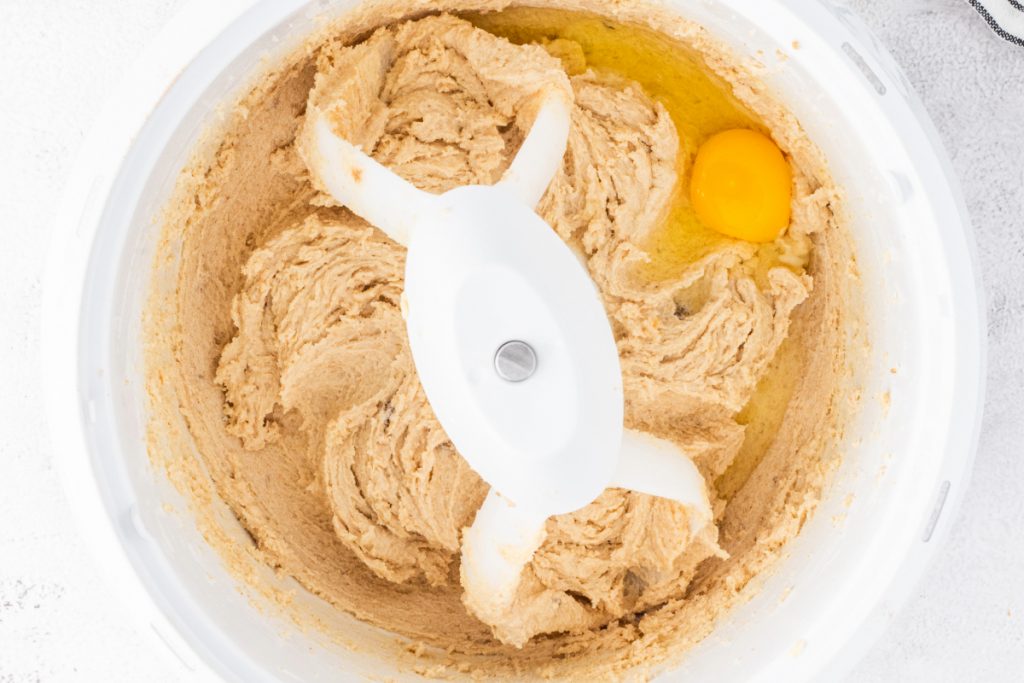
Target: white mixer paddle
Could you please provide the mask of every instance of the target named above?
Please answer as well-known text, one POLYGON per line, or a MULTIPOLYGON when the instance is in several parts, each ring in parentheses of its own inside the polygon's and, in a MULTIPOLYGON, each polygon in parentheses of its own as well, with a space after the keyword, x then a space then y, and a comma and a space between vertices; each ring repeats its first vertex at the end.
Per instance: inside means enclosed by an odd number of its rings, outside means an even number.
POLYGON ((692 461, 671 442, 623 428, 623 394, 618 352, 598 289, 575 254, 533 210, 562 162, 570 126, 570 104, 562 92, 550 91, 544 95, 531 129, 503 178, 493 186, 464 186, 436 195, 421 191, 334 133, 325 115, 312 108, 309 112, 318 155, 310 167, 334 198, 408 248, 405 276, 405 317, 412 356, 428 401, 457 450, 492 488, 473 524, 462 535, 463 582, 480 617, 498 617, 513 601, 522 572, 544 540, 546 519, 587 506, 608 487, 619 487, 676 500, 688 507, 693 535, 713 519, 704 480, 692 461))

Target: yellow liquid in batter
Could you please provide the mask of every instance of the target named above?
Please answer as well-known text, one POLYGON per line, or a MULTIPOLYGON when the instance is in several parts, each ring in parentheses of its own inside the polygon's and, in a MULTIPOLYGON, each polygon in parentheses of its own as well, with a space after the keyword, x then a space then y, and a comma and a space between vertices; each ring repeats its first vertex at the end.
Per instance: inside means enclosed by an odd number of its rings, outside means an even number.
MULTIPOLYGON (((697 149, 710 136, 727 129, 742 127, 768 131, 732 94, 729 87, 708 68, 696 51, 659 33, 643 27, 616 23, 595 15, 561 10, 520 7, 493 13, 466 15, 467 19, 479 27, 518 44, 537 43, 562 60, 570 76, 590 69, 629 78, 641 85, 648 95, 665 106, 680 136, 679 175, 666 219, 644 246, 653 258, 644 274, 656 280, 677 277, 683 268, 731 240, 701 224, 689 202, 689 175, 697 149)), ((778 433, 798 379, 802 362, 797 345, 784 342, 747 406, 735 418, 746 427, 745 440, 731 467, 714 483, 718 493, 728 500, 745 484, 778 433)), ((761 283, 768 269, 778 264, 778 248, 772 243, 759 246, 755 277, 761 283)))
POLYGON ((781 346, 750 400, 744 408, 736 417, 738 423, 745 426, 744 441, 738 454, 729 467, 715 482, 715 490, 725 499, 730 499, 743 487, 773 442, 781 426, 787 407, 796 387, 802 364, 798 346, 787 339, 781 346))
POLYGON ((645 274, 656 279, 676 277, 683 268, 730 240, 700 223, 689 201, 689 174, 697 149, 710 135, 732 128, 765 129, 732 95, 728 86, 709 70, 695 51, 655 31, 637 26, 615 23, 597 16, 569 11, 532 8, 512 8, 496 13, 470 15, 466 18, 483 29, 517 43, 538 43, 563 60, 570 74, 581 73, 588 67, 597 72, 610 72, 637 82, 654 99, 664 105, 675 125, 680 138, 679 176, 666 220, 645 246, 653 259, 645 274))

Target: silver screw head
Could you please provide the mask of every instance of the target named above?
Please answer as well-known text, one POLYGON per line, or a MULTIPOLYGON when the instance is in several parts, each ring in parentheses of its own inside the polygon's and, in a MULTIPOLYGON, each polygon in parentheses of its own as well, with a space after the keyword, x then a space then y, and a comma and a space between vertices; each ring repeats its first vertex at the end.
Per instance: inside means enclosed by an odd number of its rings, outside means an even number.
POLYGON ((537 367, 537 357, 533 348, 525 342, 517 340, 512 340, 502 344, 495 353, 494 362, 496 373, 503 379, 510 382, 520 382, 524 381, 533 375, 537 367))

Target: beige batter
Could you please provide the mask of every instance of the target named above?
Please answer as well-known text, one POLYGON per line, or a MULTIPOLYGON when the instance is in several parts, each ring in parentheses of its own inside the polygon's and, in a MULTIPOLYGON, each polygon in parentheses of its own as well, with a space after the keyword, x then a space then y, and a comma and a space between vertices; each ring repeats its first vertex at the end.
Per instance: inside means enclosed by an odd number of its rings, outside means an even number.
POLYGON ((254 542, 241 552, 209 525, 207 535, 238 571, 252 580, 251 559, 267 564, 344 611, 444 652, 434 674, 463 670, 566 676, 618 672, 643 662, 655 662, 699 639, 812 512, 831 465, 827 456, 843 365, 841 316, 845 300, 834 269, 848 260, 846 240, 829 207, 836 199, 816 154, 790 116, 747 82, 694 27, 676 20, 664 25, 699 48, 761 118, 789 155, 794 169, 793 223, 771 251, 729 241, 667 280, 646 277, 647 245, 667 211, 684 159, 676 128, 664 108, 630 80, 588 70, 568 76, 564 62, 539 45, 515 45, 448 14, 389 24, 350 47, 351 34, 376 19, 367 9, 330 40, 310 44, 263 80, 212 135, 211 150, 183 175, 167 217, 157 276, 177 267, 175 287, 156 286, 149 312, 152 449, 203 514, 215 496, 225 501, 254 542), (454 449, 430 409, 413 368, 400 310, 404 249, 321 193, 304 160, 311 157, 304 113, 311 106, 328 113, 336 130, 416 185, 430 191, 498 180, 528 129, 539 90, 564 89, 575 101, 567 157, 537 210, 582 257, 601 292, 619 345, 626 397, 626 425, 674 440, 706 475, 717 522, 691 538, 686 508, 671 501, 610 489, 589 507, 549 521, 547 540, 528 566, 512 608, 497 613, 465 597, 458 574, 460 533, 472 520, 488 489, 454 449), (744 445, 745 427, 739 420, 788 337, 797 359, 788 409, 749 478, 726 498, 720 483, 744 445))

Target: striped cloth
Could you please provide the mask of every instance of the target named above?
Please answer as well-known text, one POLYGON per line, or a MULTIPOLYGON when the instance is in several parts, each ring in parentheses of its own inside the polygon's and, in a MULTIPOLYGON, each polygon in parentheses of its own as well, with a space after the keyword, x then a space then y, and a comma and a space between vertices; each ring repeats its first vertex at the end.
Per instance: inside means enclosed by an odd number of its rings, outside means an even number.
POLYGON ((1024 0, 968 0, 985 19, 996 34, 1008 41, 1024 48, 1024 0))

